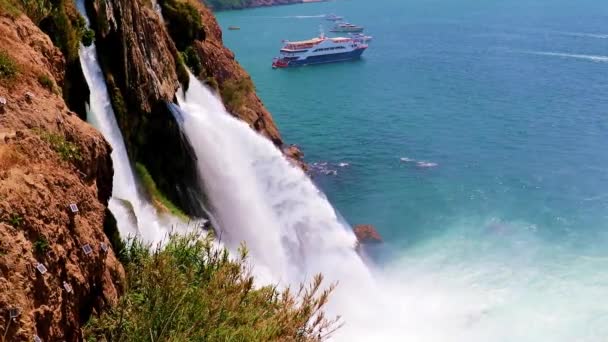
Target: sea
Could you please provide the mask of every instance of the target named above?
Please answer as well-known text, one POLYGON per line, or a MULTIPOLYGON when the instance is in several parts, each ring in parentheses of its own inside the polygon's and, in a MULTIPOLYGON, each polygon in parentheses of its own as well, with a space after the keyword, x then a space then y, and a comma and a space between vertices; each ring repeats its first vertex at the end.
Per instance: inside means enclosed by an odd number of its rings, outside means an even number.
MULTIPOLYGON (((407 297, 400 317, 390 319, 402 325, 402 332, 392 335, 394 341, 608 341, 608 0, 484 0, 338 0, 329 2, 261 8, 217 13, 225 44, 235 52, 236 59, 251 74, 259 96, 272 114, 286 142, 300 145, 311 168, 312 179, 349 224, 373 224, 385 242, 368 250, 366 259, 407 297), (322 17, 333 13, 363 27, 374 39, 360 61, 272 70, 271 65, 284 40, 305 40, 318 35, 321 29, 329 36, 332 23, 322 17), (240 31, 228 31, 230 25, 240 26, 240 31)), ((370 315, 382 317, 382 307, 368 308, 370 315)))

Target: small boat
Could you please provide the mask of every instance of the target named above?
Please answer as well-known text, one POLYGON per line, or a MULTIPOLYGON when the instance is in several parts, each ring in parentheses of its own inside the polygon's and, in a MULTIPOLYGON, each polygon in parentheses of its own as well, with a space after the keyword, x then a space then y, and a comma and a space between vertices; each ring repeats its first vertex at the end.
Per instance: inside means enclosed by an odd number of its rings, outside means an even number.
POLYGON ((372 41, 374 37, 366 35, 362 33, 349 33, 349 36, 353 38, 353 39, 360 40, 365 43, 368 43, 372 41))
POLYGON ((229 26, 228 29, 231 30, 240 30, 240 27, 238 26, 229 26))
POLYGON ((332 21, 339 21, 344 19, 343 17, 335 15, 336 14, 330 14, 325 16, 325 20, 332 21))
POLYGON ((341 23, 336 25, 335 25, 333 29, 329 30, 332 32, 351 32, 353 33, 358 32, 362 32, 364 29, 364 27, 359 26, 348 23, 341 23))

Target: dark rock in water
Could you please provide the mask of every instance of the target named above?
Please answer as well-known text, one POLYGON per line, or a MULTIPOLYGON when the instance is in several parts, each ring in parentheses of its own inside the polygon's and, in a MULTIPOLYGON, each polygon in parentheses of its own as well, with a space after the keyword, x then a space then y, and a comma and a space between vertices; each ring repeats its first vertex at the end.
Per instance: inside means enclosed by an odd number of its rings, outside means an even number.
POLYGON ((356 225, 354 228, 354 232, 360 244, 375 244, 383 242, 382 238, 373 225, 366 224, 356 225))

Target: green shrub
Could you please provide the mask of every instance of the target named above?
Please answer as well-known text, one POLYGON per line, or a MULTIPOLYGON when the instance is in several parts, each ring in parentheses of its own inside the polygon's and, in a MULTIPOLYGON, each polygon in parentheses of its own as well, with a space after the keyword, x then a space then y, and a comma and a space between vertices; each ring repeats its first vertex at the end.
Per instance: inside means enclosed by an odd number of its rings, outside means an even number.
POLYGON ((37 252, 39 254, 44 254, 49 248, 50 247, 48 242, 45 237, 40 237, 39 239, 35 241, 33 245, 35 252, 37 252))
POLYGON ((189 86, 189 74, 181 53, 176 54, 176 71, 178 79, 183 88, 184 91, 188 91, 187 90, 189 86))
POLYGON ((45 88, 52 92, 54 92, 55 88, 54 82, 53 81, 49 76, 45 74, 42 74, 38 76, 38 80, 41 85, 45 88))
POLYGON ((88 47, 89 46, 93 43, 95 36, 95 32, 92 30, 88 29, 84 29, 82 36, 82 43, 83 45, 88 47))
POLYGON ((52 3, 52 10, 41 20, 39 25, 43 31, 49 35, 53 41, 54 45, 61 49, 68 63, 76 62, 78 58, 80 42, 85 42, 84 36, 89 34, 85 19, 75 10, 74 3, 70 0, 27 0, 30 1, 48 3, 52 3))
POLYGON ((9 224, 15 228, 19 228, 23 223, 23 217, 17 214, 13 214, 9 217, 8 222, 9 224))
POLYGON ((205 84, 209 87, 213 89, 214 91, 219 93, 220 92, 219 87, 219 85, 215 77, 211 76, 205 79, 205 84))
POLYGON ((4 51, 0 50, 0 80, 5 79, 13 79, 17 74, 19 70, 17 64, 11 56, 4 51))
POLYGON ((20 2, 23 9, 27 16, 37 25, 50 14, 52 10, 52 6, 51 1, 47 0, 17 0, 20 2))
POLYGON ((243 105, 245 97, 255 89, 252 81, 248 78, 240 78, 242 79, 231 80, 224 82, 220 88, 221 89, 220 93, 224 103, 230 110, 237 110, 243 105))
POLYGON ((199 76, 202 71, 202 64, 200 60, 199 56, 194 46, 189 46, 181 54, 184 62, 192 72, 195 76, 199 76))
POLYGON ((42 140, 50 144, 53 149, 58 153, 63 160, 68 161, 78 161, 82 160, 82 155, 80 149, 78 145, 72 142, 66 140, 64 136, 44 131, 38 131, 42 140))
POLYGON ((173 215, 185 221, 188 221, 188 216, 167 198, 158 188, 154 180, 144 165, 140 163, 136 163, 136 171, 142 184, 152 199, 153 203, 158 210, 170 212, 173 215))
POLYGON ((85 339, 89 341, 302 341, 320 341, 325 339, 340 326, 338 320, 325 318, 323 310, 335 286, 321 290, 322 278, 319 274, 309 286, 301 286, 297 293, 290 290, 279 291, 276 286, 255 287, 253 278, 248 271, 247 250, 241 247, 239 258, 230 258, 226 250, 215 247, 210 236, 203 237, 196 232, 186 236, 171 235, 165 247, 152 250, 136 241, 128 242, 124 255, 127 278, 126 291, 115 307, 109 311, 91 319, 84 329, 85 339))
POLYGON ((170 36, 175 43, 178 50, 183 51, 192 44, 194 40, 202 40, 205 36, 201 16, 196 7, 185 0, 162 0, 160 3, 170 36))

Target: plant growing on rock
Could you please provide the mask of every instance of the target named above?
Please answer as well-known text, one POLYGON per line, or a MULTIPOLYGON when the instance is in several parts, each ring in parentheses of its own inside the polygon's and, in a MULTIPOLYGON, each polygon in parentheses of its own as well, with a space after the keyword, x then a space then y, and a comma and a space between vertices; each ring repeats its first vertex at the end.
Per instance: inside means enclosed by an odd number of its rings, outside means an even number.
POLYGON ((13 214, 9 217, 8 222, 12 227, 19 228, 23 223, 23 217, 17 214, 13 214))
POLYGON ((327 319, 323 310, 334 287, 321 290, 322 276, 317 275, 309 286, 301 286, 296 293, 288 289, 281 291, 275 286, 255 287, 253 278, 248 271, 247 251, 243 246, 237 259, 230 258, 227 250, 214 246, 212 236, 194 233, 184 236, 171 235, 166 246, 152 250, 137 241, 129 243, 125 253, 127 280, 126 292, 117 305, 111 310, 91 320, 83 332, 88 341, 320 341, 325 339, 340 326, 338 319, 327 319))
POLYGON ((163 0, 159 2, 163 11, 163 15, 167 23, 169 33, 171 37, 180 51, 184 51, 187 47, 191 45, 194 40, 201 40, 205 38, 205 35, 202 20, 200 14, 194 5, 193 5, 186 0, 163 0))
POLYGON ((47 239, 43 237, 40 237, 39 239, 34 242, 33 246, 35 251, 40 254, 43 254, 50 248, 49 243, 47 239))
POLYGON ((224 103, 225 103, 229 110, 238 110, 244 103, 245 97, 255 89, 255 88, 252 82, 249 78, 240 78, 242 79, 230 80, 226 81, 222 84, 221 91, 221 96, 224 103))
POLYGON ((14 60, 10 55, 4 51, 0 50, 0 80, 8 80, 12 79, 16 76, 18 72, 18 68, 17 64, 14 60))
POLYGON ((82 155, 80 149, 78 145, 72 142, 66 140, 62 135, 56 134, 50 132, 42 131, 37 131, 40 133, 40 137, 45 141, 50 144, 53 149, 58 153, 63 160, 68 161, 78 161, 82 160, 82 155))
POLYGON ((38 81, 43 87, 52 92, 54 92, 55 88, 54 82, 52 80, 49 76, 45 74, 42 74, 38 76, 38 81))

